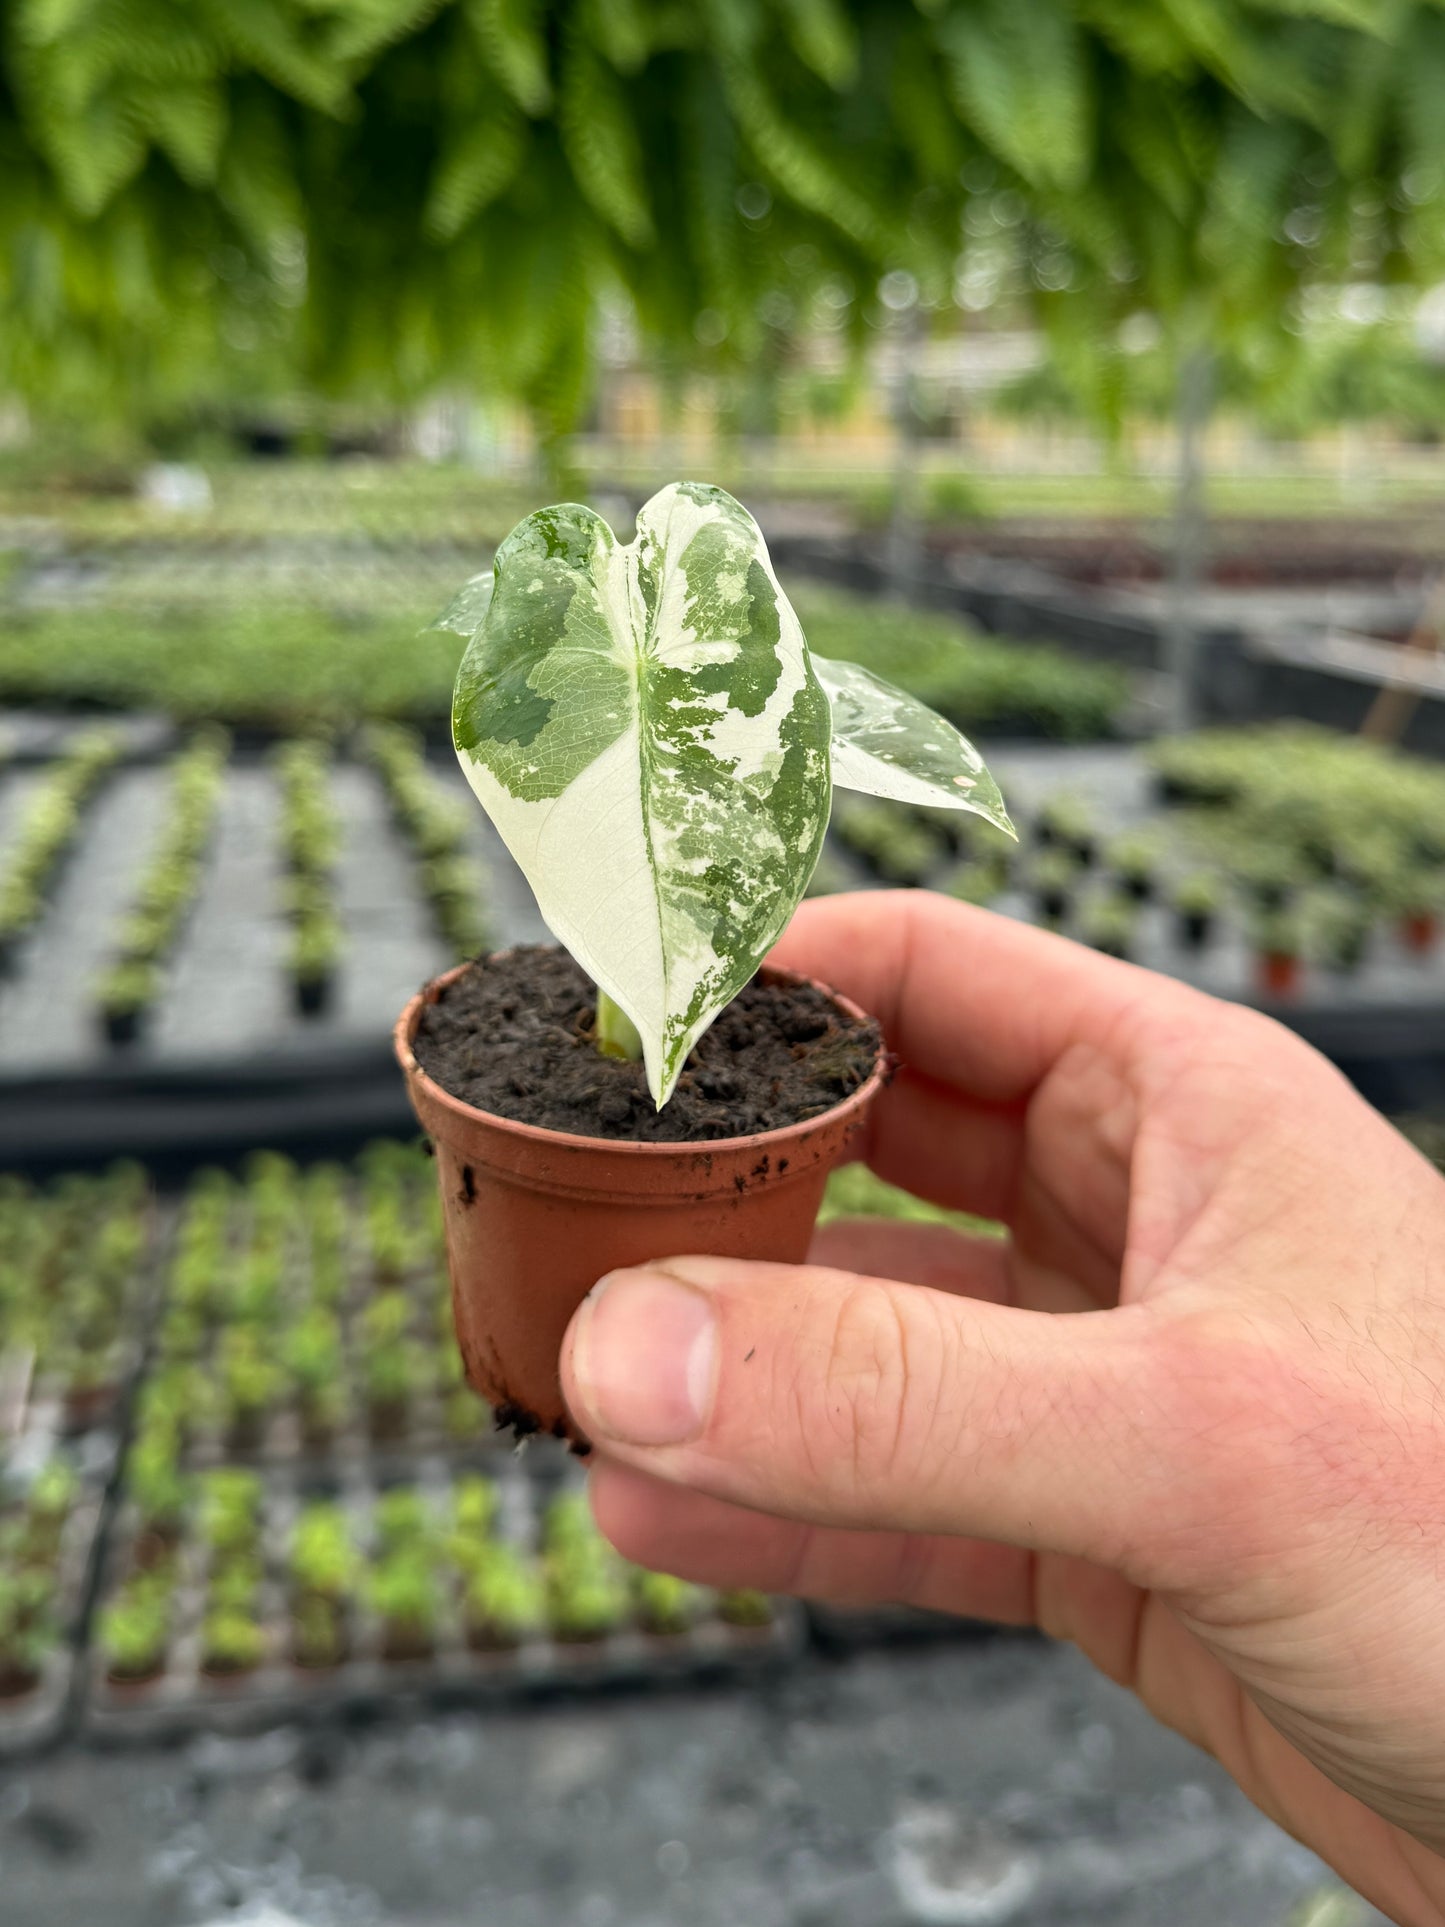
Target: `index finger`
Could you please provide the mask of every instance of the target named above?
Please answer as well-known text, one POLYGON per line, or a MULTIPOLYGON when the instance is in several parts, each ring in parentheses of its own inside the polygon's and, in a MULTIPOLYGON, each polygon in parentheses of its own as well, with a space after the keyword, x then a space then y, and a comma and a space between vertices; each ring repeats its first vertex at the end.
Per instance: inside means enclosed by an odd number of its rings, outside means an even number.
POLYGON ((1122 1033, 1143 1015, 1182 1016, 1203 999, 1184 987, 1007 917, 924 891, 858 892, 804 902, 769 960, 819 979, 851 998, 880 1021, 890 1046, 906 1065, 985 1104, 1008 1105, 1025 1100, 1068 1048, 1085 1042, 1110 1055, 1126 1053, 1122 1033))

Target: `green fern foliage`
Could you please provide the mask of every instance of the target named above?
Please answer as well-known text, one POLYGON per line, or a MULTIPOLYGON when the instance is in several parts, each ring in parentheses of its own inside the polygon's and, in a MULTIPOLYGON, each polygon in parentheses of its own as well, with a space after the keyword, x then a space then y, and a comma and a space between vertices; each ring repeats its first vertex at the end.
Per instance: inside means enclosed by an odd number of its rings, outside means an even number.
POLYGON ((961 262, 982 261, 1013 301, 1033 303, 1072 366, 1108 382, 1106 345, 1121 318, 1148 311, 1171 339, 1277 334, 1312 279, 1435 275, 1445 269, 1445 9, 1433 0, 739 0, 8 0, 0 15, 0 384, 59 414, 111 403, 148 411, 299 385, 366 397, 409 397, 446 382, 526 399, 558 434, 584 408, 600 304, 626 300, 666 369, 698 354, 770 367, 824 301, 859 335, 882 276, 905 269, 928 301, 947 300, 961 262))

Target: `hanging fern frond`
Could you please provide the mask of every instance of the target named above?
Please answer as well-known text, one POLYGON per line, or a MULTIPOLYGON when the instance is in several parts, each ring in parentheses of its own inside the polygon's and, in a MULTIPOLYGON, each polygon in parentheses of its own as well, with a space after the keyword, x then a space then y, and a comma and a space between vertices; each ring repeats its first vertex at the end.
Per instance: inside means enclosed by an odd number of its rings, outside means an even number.
POLYGON ((630 247, 648 248, 656 237, 640 148, 618 76, 577 33, 564 45, 556 115, 561 139, 576 182, 586 200, 630 247))
POLYGON ((553 97, 546 40, 542 28, 543 8, 538 0, 467 0, 467 11, 479 46, 493 73, 524 112, 535 117, 547 112, 553 97))
POLYGON ((475 117, 456 130, 439 157, 424 210, 423 225, 428 236, 444 242, 453 240, 480 211, 507 188, 523 162, 527 144, 527 122, 510 100, 498 96, 477 101, 475 117))
POLYGON ((1187 324, 1239 343, 1239 365, 1262 366, 1302 287, 1327 275, 1425 275, 1445 267, 1437 190, 1445 175, 1445 5, 1428 0, 714 0, 9 0, 0 14, 0 382, 42 408, 149 407, 288 386, 399 399, 448 382, 526 398, 557 426, 585 395, 599 304, 626 306, 663 369, 749 367, 758 396, 787 361, 792 339, 840 290, 855 340, 880 277, 906 266, 929 301, 946 300, 975 195, 1013 203, 995 238, 1012 301, 1029 301, 1105 405, 1116 379, 1107 348, 1125 314, 1150 311, 1171 341, 1187 324))

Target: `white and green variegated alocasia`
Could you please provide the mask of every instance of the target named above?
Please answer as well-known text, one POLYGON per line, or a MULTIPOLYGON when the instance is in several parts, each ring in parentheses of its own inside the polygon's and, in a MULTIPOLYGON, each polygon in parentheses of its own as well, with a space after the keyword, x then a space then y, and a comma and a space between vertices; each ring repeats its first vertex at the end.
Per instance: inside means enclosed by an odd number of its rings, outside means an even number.
POLYGON ((654 1102, 664 1104, 695 1040, 751 977, 802 899, 823 844, 834 783, 902 801, 972 810, 1012 833, 1001 797, 975 750, 944 719, 856 665, 812 657, 752 516, 721 488, 681 482, 662 490, 638 514, 635 541, 623 545, 593 510, 568 503, 532 513, 501 544, 492 570, 470 580, 437 625, 467 638, 454 696, 453 739, 466 777, 533 889, 546 924, 636 1029, 654 1102))

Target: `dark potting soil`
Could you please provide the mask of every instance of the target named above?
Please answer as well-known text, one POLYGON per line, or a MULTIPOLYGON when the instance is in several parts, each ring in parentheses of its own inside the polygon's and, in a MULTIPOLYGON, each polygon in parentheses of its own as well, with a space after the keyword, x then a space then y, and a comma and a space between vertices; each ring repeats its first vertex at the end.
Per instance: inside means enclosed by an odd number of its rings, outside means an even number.
POLYGON ((750 1135, 785 1127, 830 1110, 867 1080, 876 1060, 881 1035, 875 1022, 850 1019, 828 996, 811 987, 749 982, 698 1042, 665 1108, 655 1110, 641 1065, 603 1057, 594 1044, 595 988, 574 960, 558 947, 532 946, 477 960, 421 1016, 413 1049, 421 1066, 444 1090, 481 1110, 536 1126, 605 1140, 695 1142, 750 1135))

